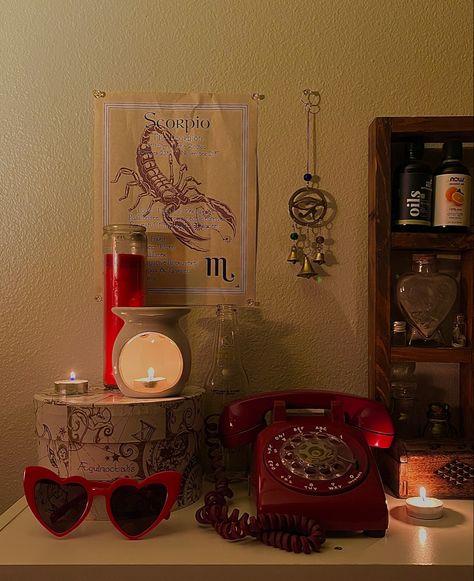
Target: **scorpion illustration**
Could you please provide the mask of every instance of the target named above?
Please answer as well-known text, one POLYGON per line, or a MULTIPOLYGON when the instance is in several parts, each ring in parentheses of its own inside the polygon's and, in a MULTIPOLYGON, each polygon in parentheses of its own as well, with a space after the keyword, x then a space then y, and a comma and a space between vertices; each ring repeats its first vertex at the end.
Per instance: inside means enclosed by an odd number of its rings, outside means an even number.
MULTIPOLYGON (((168 130, 156 125, 149 125, 145 128, 136 152, 136 161, 138 172, 126 167, 121 167, 111 183, 117 183, 122 175, 131 176, 131 180, 126 183, 124 193, 119 201, 127 199, 132 188, 138 187, 142 190, 138 195, 134 204, 128 211, 136 209, 144 197, 151 197, 148 206, 143 216, 147 216, 156 202, 164 204, 162 214, 164 223, 176 237, 180 241, 189 248, 199 251, 207 251, 201 245, 210 238, 197 233, 204 227, 197 216, 193 223, 182 217, 172 215, 182 206, 190 204, 199 204, 203 209, 204 217, 209 218, 215 212, 219 222, 223 221, 229 225, 234 237, 236 232, 236 220, 234 214, 228 205, 202 193, 198 188, 201 184, 191 175, 186 176, 187 165, 181 162, 181 151, 174 135, 168 130), (160 134, 171 150, 168 156, 169 172, 168 178, 160 169, 151 148, 150 139, 153 133, 160 134), (174 162, 178 163, 179 173, 175 180, 174 169, 174 162)), ((223 240, 229 242, 232 237, 224 235, 218 230, 223 240)))

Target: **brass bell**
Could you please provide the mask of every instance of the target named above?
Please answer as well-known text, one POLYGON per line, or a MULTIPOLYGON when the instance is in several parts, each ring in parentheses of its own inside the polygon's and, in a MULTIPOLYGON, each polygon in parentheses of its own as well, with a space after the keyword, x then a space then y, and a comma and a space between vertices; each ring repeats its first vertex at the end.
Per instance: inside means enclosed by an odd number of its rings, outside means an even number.
POLYGON ((325 264, 325 258, 324 253, 319 251, 318 253, 317 251, 315 258, 314 257, 314 262, 319 265, 325 264))
POLYGON ((293 263, 294 265, 297 261, 298 263, 298 251, 296 245, 292 245, 290 253, 287 259, 287 261, 293 263))
POLYGON ((313 268, 310 260, 307 255, 305 255, 304 262, 300 272, 298 273, 297 277, 310 278, 316 276, 316 273, 313 268))

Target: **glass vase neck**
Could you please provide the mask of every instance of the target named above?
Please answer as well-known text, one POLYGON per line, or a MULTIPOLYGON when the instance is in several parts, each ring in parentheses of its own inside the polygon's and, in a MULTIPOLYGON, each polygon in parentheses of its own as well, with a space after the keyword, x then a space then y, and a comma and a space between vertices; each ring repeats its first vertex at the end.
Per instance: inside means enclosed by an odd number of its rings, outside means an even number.
POLYGON ((217 316, 222 319, 233 319, 235 315, 236 311, 236 306, 232 304, 219 304, 217 307, 216 312, 217 316))
POLYGON ((103 227, 104 234, 126 234, 141 233, 145 233, 146 229, 144 226, 132 224, 110 224, 103 227))
POLYGON ((438 273, 436 257, 433 255, 413 255, 412 270, 414 272, 425 274, 438 273))

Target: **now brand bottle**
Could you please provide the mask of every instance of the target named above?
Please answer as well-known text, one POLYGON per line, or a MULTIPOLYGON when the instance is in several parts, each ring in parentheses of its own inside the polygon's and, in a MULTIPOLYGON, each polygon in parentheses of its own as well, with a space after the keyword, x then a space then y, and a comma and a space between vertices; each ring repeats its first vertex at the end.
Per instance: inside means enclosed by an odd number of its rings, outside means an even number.
POLYGON ((435 174, 435 198, 433 226, 443 230, 458 231, 467 228, 470 224, 471 188, 471 177, 468 170, 462 163, 463 150, 461 141, 453 141, 443 144, 443 161, 435 174))
POLYGON ((431 168, 422 161, 424 149, 423 141, 411 141, 405 145, 406 160, 397 170, 394 187, 393 214, 394 229, 408 231, 422 230, 431 226, 432 177, 431 168))

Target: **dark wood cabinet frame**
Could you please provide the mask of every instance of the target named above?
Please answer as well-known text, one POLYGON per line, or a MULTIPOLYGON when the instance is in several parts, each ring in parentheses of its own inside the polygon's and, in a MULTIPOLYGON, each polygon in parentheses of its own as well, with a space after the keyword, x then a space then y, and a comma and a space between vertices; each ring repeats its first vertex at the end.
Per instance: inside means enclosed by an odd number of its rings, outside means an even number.
POLYGON ((368 277, 369 313, 369 396, 384 401, 388 407, 390 400, 390 368, 392 362, 401 361, 456 363, 460 365, 459 393, 461 413, 461 431, 464 438, 474 439, 474 385, 473 364, 474 290, 474 232, 472 226, 468 233, 453 234, 447 233, 417 233, 391 232, 392 167, 392 145, 420 135, 427 142, 436 143, 455 138, 471 144, 474 140, 474 117, 460 116, 456 117, 377 117, 369 127, 369 167, 368 174, 369 214, 368 277), (466 314, 468 346, 464 348, 441 348, 391 347, 390 339, 391 329, 391 268, 392 250, 422 251, 427 250, 450 251, 461 255, 461 284, 460 288, 461 310, 466 314))

